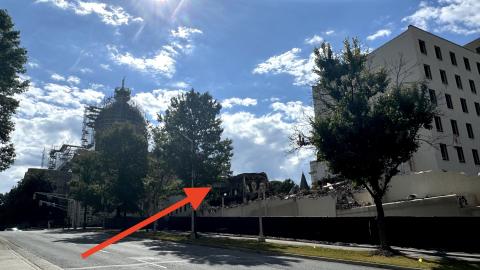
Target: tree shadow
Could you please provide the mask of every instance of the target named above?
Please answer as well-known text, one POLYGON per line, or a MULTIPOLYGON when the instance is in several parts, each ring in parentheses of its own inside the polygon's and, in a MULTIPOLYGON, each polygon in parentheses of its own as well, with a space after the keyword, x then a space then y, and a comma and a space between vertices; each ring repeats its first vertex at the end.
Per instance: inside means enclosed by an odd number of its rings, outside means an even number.
POLYGON ((445 258, 440 261, 441 265, 442 266, 434 267, 433 270, 480 270, 480 263, 476 262, 461 261, 445 258))
MULTIPOLYGON (((182 260, 192 264, 218 265, 241 266, 267 266, 288 267, 296 263, 300 263, 301 259, 297 258, 273 254, 260 253, 253 250, 249 251, 234 249, 234 247, 230 248, 213 247, 204 245, 148 239, 141 239, 134 237, 127 237, 122 239, 121 242, 127 242, 138 241, 138 245, 146 248, 157 253, 153 256, 158 256, 158 259, 165 255, 177 257, 182 260)), ((95 231, 88 232, 78 231, 51 231, 46 233, 62 235, 60 234, 65 234, 65 236, 53 241, 55 242, 71 243, 80 244, 98 244, 110 238, 113 234, 95 231)))
POLYGON ((150 249, 158 252, 158 255, 173 255, 193 264, 222 265, 239 266, 280 266, 287 267, 294 263, 298 263, 302 261, 298 258, 272 254, 269 254, 252 251, 248 251, 231 248, 213 247, 204 245, 169 242, 158 240, 147 241, 141 243, 150 249))

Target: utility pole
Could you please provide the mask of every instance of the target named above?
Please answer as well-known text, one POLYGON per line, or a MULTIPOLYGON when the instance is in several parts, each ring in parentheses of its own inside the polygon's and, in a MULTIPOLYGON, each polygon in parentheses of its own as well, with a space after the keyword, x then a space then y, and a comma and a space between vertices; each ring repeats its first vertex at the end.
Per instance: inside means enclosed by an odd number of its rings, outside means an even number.
MULTIPOLYGON (((260 200, 260 198, 263 192, 263 200, 265 200, 265 187, 264 183, 260 183, 258 191, 259 205, 259 234, 258 241, 261 242, 265 242, 265 238, 263 230, 262 209, 263 211, 262 206, 262 200, 260 200)), ((266 211, 266 206, 265 208, 266 211)))

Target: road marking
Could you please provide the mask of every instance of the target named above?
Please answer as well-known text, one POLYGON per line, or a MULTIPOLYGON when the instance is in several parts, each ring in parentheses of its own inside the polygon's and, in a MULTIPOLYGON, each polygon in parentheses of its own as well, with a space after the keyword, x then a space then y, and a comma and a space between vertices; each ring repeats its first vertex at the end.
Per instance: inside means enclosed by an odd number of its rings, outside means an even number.
POLYGON ((135 266, 143 266, 147 264, 148 263, 135 263, 133 264, 113 265, 94 266, 85 267, 69 268, 65 268, 65 270, 80 270, 91 269, 108 268, 128 267, 135 266))
POLYGON ((147 262, 140 259, 138 259, 132 258, 135 260, 145 263, 150 265, 155 266, 166 269, 167 267, 153 263, 154 262, 147 262))
POLYGON ((100 252, 110 254, 112 254, 112 252, 109 252, 104 250, 100 250, 100 252))

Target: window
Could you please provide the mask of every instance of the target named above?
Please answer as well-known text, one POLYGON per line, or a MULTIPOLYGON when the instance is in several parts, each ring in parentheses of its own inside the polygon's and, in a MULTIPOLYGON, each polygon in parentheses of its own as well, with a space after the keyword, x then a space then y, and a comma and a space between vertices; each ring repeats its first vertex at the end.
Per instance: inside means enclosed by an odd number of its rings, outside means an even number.
POLYGON ((478 152, 478 150, 474 149, 472 149, 472 154, 474 161, 474 162, 476 165, 480 165, 480 160, 478 152))
POLYGON ((440 74, 442 83, 447 84, 448 84, 448 81, 445 70, 441 70, 440 68, 440 74))
POLYGON ((469 71, 471 71, 470 62, 469 64, 469 59, 465 57, 462 59, 464 60, 465 68, 469 71))
POLYGON ((462 89, 463 89, 462 80, 461 82, 461 77, 459 75, 455 75, 455 79, 457 87, 457 88, 462 89))
POLYGON ((435 90, 431 89, 429 89, 429 94, 431 103, 437 105, 437 98, 435 92, 435 90))
POLYGON ((449 159, 447 147, 445 144, 440 144, 440 148, 442 157, 442 159, 448 161, 449 159))
POLYGON ((449 94, 445 94, 446 104, 447 102, 447 108, 452 109, 453 109, 453 105, 451 97, 449 94))
POLYGON ((465 163, 465 159, 462 147, 456 146, 455 145, 456 152, 457 150, 458 161, 461 163, 465 163))
POLYGON ((477 102, 473 103, 475 104, 475 108, 477 116, 480 116, 480 104, 477 102))
POLYGON ((455 135, 459 136, 459 132, 456 120, 451 120, 452 133, 455 135))
POLYGON ((427 52, 425 42, 423 40, 419 40, 419 45, 421 53, 425 54, 426 56, 427 52))
POLYGON ((466 123, 466 126, 468 137, 472 139, 474 138, 474 135, 472 125, 470 123, 466 123))
POLYGON ((453 65, 457 66, 457 62, 455 54, 456 53, 450 52, 450 57, 452 65, 453 65))
POLYGON ((431 70, 429 65, 424 64, 424 69, 426 78, 431 80, 432 78, 431 70))
POLYGON ((469 82, 470 88, 472 93, 476 94, 477 92, 476 93, 476 88, 475 84, 473 80, 469 80, 469 82))
POLYGON ((464 98, 460 98, 462 110, 464 113, 468 113, 468 109, 466 101, 464 98))
POLYGON ((477 47, 476 50, 476 52, 480 54, 480 47, 477 47))
POLYGON ((443 60, 441 51, 440 47, 436 46, 434 46, 435 50, 435 54, 437 59, 442 60, 443 60))
POLYGON ((477 62, 476 64, 477 66, 477 70, 480 75, 480 63, 477 62))
POLYGON ((434 119, 436 128, 438 132, 443 132, 443 128, 442 124, 441 119, 439 116, 435 116, 434 119))

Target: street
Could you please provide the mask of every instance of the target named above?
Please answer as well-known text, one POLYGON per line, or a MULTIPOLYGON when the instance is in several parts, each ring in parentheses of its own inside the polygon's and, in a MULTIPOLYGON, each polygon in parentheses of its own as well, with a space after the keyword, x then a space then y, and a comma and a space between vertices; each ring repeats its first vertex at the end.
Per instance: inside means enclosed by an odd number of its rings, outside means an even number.
MULTIPOLYGON (((28 254, 41 258, 65 270, 110 269, 323 269, 327 270, 332 269, 338 270, 349 269, 380 269, 375 268, 306 259, 295 257, 266 255, 227 249, 182 244, 153 240, 143 240, 132 238, 126 238, 85 259, 81 258, 80 254, 95 245, 107 239, 107 234, 95 232, 76 232, 57 230, 42 230, 35 231, 0 232, 0 237, 22 249, 28 254)), ((3 265, 0 261, 0 270, 3 265)))

